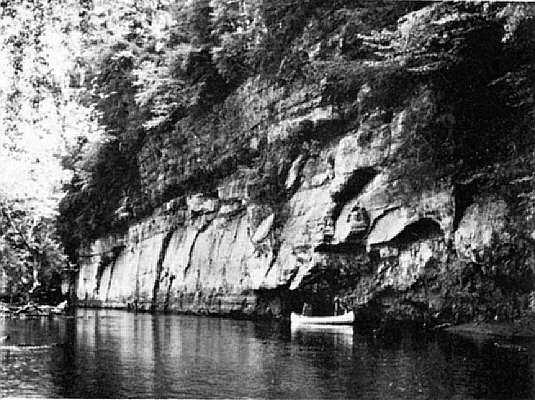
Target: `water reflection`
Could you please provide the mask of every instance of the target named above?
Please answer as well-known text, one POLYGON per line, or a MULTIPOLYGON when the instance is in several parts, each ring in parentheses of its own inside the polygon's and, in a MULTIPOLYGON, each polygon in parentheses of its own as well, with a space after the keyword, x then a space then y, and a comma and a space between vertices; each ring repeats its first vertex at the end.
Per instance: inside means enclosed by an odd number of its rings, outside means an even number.
POLYGON ((0 394, 4 396, 25 397, 87 397, 110 398, 133 397, 217 398, 316 398, 403 399, 513 399, 534 398, 535 349, 532 342, 525 342, 520 346, 504 347, 491 340, 472 340, 443 334, 430 336, 407 333, 388 338, 377 338, 353 332, 352 328, 292 329, 285 323, 262 323, 182 316, 137 314, 115 311, 80 310, 74 319, 37 320, 33 321, 0 320, 0 337, 9 331, 13 343, 33 346, 0 346, 0 394))
POLYGON ((328 340, 333 342, 333 348, 344 347, 348 349, 351 349, 353 345, 354 333, 354 328, 351 326, 320 326, 305 326, 291 327, 291 335, 292 341, 298 344, 303 344, 310 343, 314 346, 319 340, 322 341, 328 340))
POLYGON ((69 347, 70 334, 73 320, 64 319, 58 320, 39 319, 35 320, 8 320, 0 319, 0 336, 10 334, 10 342, 0 343, 0 396, 37 396, 46 397, 55 395, 55 388, 53 380, 54 361, 63 354, 65 346, 69 347))

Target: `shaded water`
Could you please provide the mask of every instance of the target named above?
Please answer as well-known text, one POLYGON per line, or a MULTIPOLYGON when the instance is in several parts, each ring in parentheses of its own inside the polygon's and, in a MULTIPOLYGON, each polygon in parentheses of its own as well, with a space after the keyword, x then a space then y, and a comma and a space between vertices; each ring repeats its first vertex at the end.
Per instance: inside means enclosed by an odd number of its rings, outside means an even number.
POLYGON ((429 336, 407 333, 391 339, 377 339, 342 329, 303 330, 291 331, 287 325, 186 316, 137 314, 108 310, 78 310, 76 318, 47 320, 0 320, 0 336, 11 333, 11 345, 0 346, 0 395, 4 397, 93 397, 106 398, 139 397, 210 398, 342 398, 375 399, 535 399, 535 344, 527 342, 514 346, 501 346, 494 340, 472 340, 444 334, 429 336))

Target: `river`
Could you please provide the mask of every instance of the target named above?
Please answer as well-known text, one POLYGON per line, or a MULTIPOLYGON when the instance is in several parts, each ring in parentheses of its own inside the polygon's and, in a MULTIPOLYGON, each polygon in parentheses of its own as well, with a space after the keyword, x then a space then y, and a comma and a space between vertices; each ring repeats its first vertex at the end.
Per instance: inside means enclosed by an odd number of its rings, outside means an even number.
POLYGON ((535 398, 535 343, 529 341, 512 346, 495 340, 469 339, 442 333, 432 335, 405 333, 388 338, 376 338, 346 329, 293 330, 285 323, 263 323, 190 316, 137 314, 114 310, 78 310, 75 317, 35 320, 0 319, 0 337, 8 332, 12 338, 0 348, 0 393, 1 397, 168 398, 324 398, 379 399, 522 399, 535 398))

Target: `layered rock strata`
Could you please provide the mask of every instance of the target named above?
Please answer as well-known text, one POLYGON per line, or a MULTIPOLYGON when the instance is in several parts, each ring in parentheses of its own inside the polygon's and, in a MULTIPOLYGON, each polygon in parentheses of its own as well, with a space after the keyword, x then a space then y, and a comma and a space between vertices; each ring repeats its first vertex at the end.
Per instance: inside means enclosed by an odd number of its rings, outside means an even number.
MULTIPOLYGON (((214 195, 199 194, 168 202, 151 216, 131 226, 127 234, 102 238, 80 252, 81 267, 76 292, 80 303, 86 305, 218 314, 277 315, 286 313, 298 303, 290 303, 291 294, 309 290, 317 278, 336 270, 352 270, 356 273, 343 291, 351 308, 365 305, 387 289, 404 293, 420 281, 432 264, 445 265, 446 259, 451 256, 471 261, 490 244, 492 238, 503 233, 507 206, 499 198, 484 198, 462 210, 456 210, 453 191, 437 184, 436 190, 410 194, 410 202, 399 191, 383 163, 398 147, 407 126, 408 109, 395 114, 390 122, 379 123, 373 114, 355 129, 350 130, 312 156, 302 153, 292 160, 286 176, 281 177, 290 193, 287 203, 275 207, 253 201, 255 171, 241 170, 222 184, 214 195), (285 295, 268 295, 279 291, 285 295)), ((436 297, 421 300, 430 307, 440 309, 442 300, 436 297)))
MULTIPOLYGON (((319 313, 333 312, 333 298, 340 297, 347 308, 372 310, 374 315, 390 315, 425 320, 445 321, 508 318, 531 308, 533 237, 525 238, 526 211, 521 211, 516 198, 533 176, 518 176, 498 182, 501 168, 507 173, 507 162, 493 143, 504 135, 483 136, 490 122, 474 123, 459 104, 469 105, 477 100, 471 80, 463 75, 474 71, 451 70, 448 58, 439 63, 421 53, 421 46, 431 46, 424 29, 431 29, 438 44, 449 39, 440 28, 464 14, 458 10, 448 17, 446 5, 431 5, 401 20, 396 30, 357 36, 363 47, 374 49, 371 59, 347 62, 342 50, 321 57, 321 43, 301 46, 318 68, 338 69, 338 80, 308 78, 298 84, 278 84, 253 77, 241 85, 216 109, 223 125, 222 132, 191 132, 183 119, 174 128, 148 135, 138 156, 143 197, 135 207, 156 208, 149 217, 139 220, 142 213, 121 211, 130 222, 127 234, 102 238, 79 251, 80 269, 76 294, 81 305, 256 316, 285 315, 300 309, 305 301, 315 304, 319 313), (374 69, 388 84, 386 88, 375 82, 375 88, 353 77, 353 85, 346 85, 341 71, 365 68, 374 69), (413 176, 410 171, 428 164, 437 172, 423 186, 414 181, 427 178, 423 167, 413 176), (471 85, 469 90, 445 78, 456 71, 471 85), (465 132, 472 132, 488 142, 480 151, 470 152, 477 143, 465 132), (335 103, 333 90, 345 90, 343 99, 335 103), (470 163, 459 176, 451 169, 470 163), (216 159, 205 169, 206 153, 216 159), (466 152, 466 157, 456 157, 450 150, 466 152), (393 90, 406 82, 410 90, 393 90), (441 137, 451 142, 448 146, 436 142, 441 137), (487 160, 485 165, 476 165, 477 157, 487 160), (507 190, 496 188, 506 182, 507 190), (229 154, 229 147, 240 154, 229 154), (402 99, 390 99, 397 93, 402 99)), ((499 84, 490 67, 485 81, 473 81, 482 90, 499 84)), ((486 53, 472 63, 460 64, 464 69, 494 63, 486 53)), ((324 43, 343 43, 342 37, 332 37, 324 43)), ((509 170, 521 175, 527 172, 517 166, 509 170)), ((459 60, 471 57, 459 49, 459 60)), ((461 33, 454 25, 451 35, 461 33)))

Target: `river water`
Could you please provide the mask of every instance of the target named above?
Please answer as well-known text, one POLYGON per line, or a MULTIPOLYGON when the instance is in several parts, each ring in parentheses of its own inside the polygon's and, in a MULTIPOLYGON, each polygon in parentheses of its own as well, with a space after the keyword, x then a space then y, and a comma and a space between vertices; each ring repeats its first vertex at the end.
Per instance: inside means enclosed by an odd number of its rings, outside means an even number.
POLYGON ((354 332, 350 329, 291 330, 285 323, 262 323, 190 316, 137 314, 112 310, 78 310, 75 317, 37 320, 0 320, 0 336, 10 333, 11 340, 0 347, 0 397, 195 398, 341 398, 366 399, 535 399, 535 343, 529 341, 512 345, 493 340, 471 339, 441 333, 433 335, 405 333, 388 338, 378 338, 354 332))

